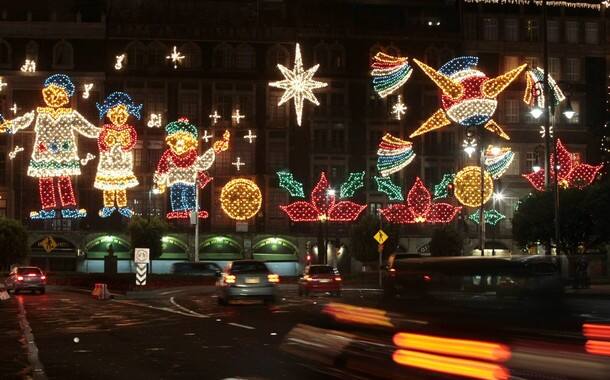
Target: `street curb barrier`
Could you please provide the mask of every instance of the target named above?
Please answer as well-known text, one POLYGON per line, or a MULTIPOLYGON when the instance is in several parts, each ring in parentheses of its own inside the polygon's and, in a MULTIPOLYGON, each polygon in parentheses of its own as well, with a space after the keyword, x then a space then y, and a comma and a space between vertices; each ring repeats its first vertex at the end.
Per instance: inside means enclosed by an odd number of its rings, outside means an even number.
POLYGON ((92 292, 91 295, 95 298, 99 300, 107 300, 111 298, 110 291, 109 293, 107 284, 101 283, 96 283, 92 292))

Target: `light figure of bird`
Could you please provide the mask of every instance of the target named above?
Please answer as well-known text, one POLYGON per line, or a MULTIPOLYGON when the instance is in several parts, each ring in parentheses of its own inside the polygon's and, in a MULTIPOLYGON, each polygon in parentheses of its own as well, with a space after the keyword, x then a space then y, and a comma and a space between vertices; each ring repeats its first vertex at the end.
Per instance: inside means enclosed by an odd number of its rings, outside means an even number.
POLYGON ((410 136, 411 138, 449 125, 454 122, 465 127, 472 127, 481 126, 507 140, 511 139, 492 118, 497 108, 497 96, 520 75, 527 65, 524 64, 494 78, 490 78, 484 73, 476 69, 478 58, 473 56, 456 57, 449 61, 437 70, 416 59, 412 59, 424 72, 442 91, 441 102, 442 108, 438 110, 415 131, 410 136))

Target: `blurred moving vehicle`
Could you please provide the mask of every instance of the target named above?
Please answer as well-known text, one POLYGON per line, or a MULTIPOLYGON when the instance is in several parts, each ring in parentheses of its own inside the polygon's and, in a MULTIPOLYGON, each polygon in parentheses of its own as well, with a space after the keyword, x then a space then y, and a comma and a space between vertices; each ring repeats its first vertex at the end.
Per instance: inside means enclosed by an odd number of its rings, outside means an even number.
POLYGON ((469 257, 413 258, 405 259, 397 258, 391 261, 383 284, 384 296, 391 297, 400 294, 423 296, 428 296, 434 293, 443 293, 458 292, 462 294, 493 292, 499 298, 510 296, 521 297, 555 297, 563 294, 564 284, 562 275, 560 258, 552 256, 512 256, 508 257, 469 257))
POLYGON ((216 263, 200 262, 193 263, 189 262, 181 262, 172 264, 171 273, 180 275, 199 276, 216 276, 218 272, 222 272, 222 268, 218 265, 216 263))
POLYGON ((16 266, 12 269, 5 281, 5 286, 8 291, 12 291, 16 294, 23 290, 28 290, 34 292, 38 291, 42 294, 44 294, 46 290, 46 276, 39 267, 16 266))
POLYGON ((280 280, 279 275, 272 273, 264 262, 256 260, 238 260, 230 263, 225 270, 217 275, 216 287, 219 304, 224 305, 235 299, 259 298, 268 303, 274 302, 277 294, 277 286, 280 280))
POLYGON ((341 286, 342 280, 337 269, 329 265, 310 265, 305 268, 303 276, 298 281, 298 292, 299 296, 306 295, 316 292, 330 293, 331 295, 340 296, 341 292, 341 286))

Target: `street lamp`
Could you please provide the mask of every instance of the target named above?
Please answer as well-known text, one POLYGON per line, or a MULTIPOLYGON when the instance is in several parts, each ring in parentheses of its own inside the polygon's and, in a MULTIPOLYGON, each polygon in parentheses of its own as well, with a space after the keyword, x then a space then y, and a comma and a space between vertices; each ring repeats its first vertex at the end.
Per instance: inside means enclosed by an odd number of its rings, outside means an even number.
POLYGON ((539 119, 541 115, 542 115, 544 111, 539 107, 535 107, 530 110, 530 115, 535 119, 539 119))
POLYGON ((566 106, 563 112, 563 115, 569 120, 570 120, 574 117, 576 113, 572 108, 571 103, 568 98, 568 100, 566 102, 566 106))

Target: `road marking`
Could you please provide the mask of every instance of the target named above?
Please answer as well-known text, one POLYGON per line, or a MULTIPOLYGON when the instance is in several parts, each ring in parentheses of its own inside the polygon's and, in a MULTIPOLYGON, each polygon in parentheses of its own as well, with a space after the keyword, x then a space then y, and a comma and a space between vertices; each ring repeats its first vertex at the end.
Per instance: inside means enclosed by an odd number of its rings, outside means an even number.
POLYGON ((192 314, 190 313, 186 313, 181 311, 166 307, 157 307, 150 305, 146 305, 128 301, 122 300, 111 300, 114 302, 121 303, 129 305, 141 307, 157 310, 163 311, 180 315, 189 317, 198 318, 209 318, 208 316, 192 314))
POLYGON ((44 371, 44 367, 39 358, 39 351, 35 343, 33 334, 26 316, 26 311, 23 302, 23 296, 17 297, 19 309, 18 319, 19 317, 19 323, 25 339, 27 343, 28 357, 28 361, 32 367, 33 371, 33 380, 46 380, 47 377, 44 371))
POLYGON ((252 330, 256 328, 251 326, 235 323, 228 323, 228 325, 229 325, 246 329, 249 329, 252 330))
POLYGON ((189 313, 193 315, 193 316, 197 316, 201 318, 211 318, 209 317, 211 316, 198 313, 179 304, 175 301, 174 297, 171 297, 170 299, 170 303, 179 309, 187 313, 189 313))

